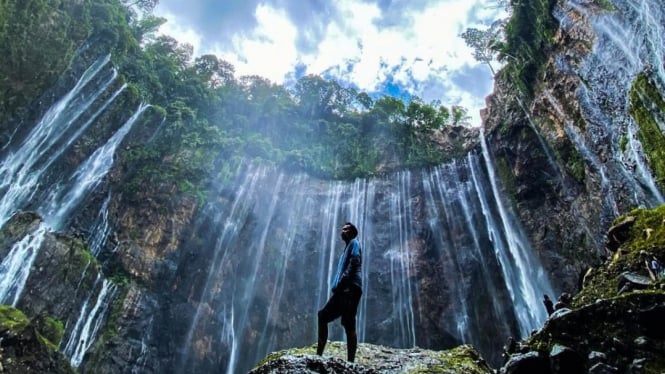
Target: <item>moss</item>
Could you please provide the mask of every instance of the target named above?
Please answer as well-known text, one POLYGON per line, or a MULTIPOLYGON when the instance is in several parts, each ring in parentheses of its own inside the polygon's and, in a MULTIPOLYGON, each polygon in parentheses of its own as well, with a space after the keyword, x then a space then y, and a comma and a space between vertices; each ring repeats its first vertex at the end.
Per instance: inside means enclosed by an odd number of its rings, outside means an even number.
MULTIPOLYGON (((471 345, 462 345, 449 350, 441 351, 435 351, 417 348, 409 349, 397 349, 364 343, 360 343, 356 357, 356 364, 361 365, 365 369, 372 369, 378 372, 393 372, 397 371, 405 373, 439 373, 454 374, 458 373, 475 374, 481 374, 492 373, 491 369, 477 351, 471 345)), ((273 361, 277 361, 283 357, 290 356, 295 359, 299 356, 312 356, 316 354, 316 344, 305 347, 280 351, 270 354, 254 368, 269 367, 273 361)), ((324 357, 320 360, 325 360, 329 357, 334 357, 341 360, 346 360, 346 344, 342 342, 329 342, 326 347, 324 357)), ((286 369, 280 366, 273 366, 273 368, 286 369)))
POLYGON ((62 321, 55 319, 48 315, 40 314, 32 320, 32 325, 34 326, 36 335, 39 340, 50 349, 54 351, 57 351, 60 342, 64 333, 64 324, 62 321))
POLYGON ((571 148, 568 159, 566 165, 574 179, 580 183, 584 183, 585 173, 585 163, 584 159, 579 152, 575 148, 571 148))
POLYGON ((552 9, 556 4, 556 0, 534 0, 515 3, 512 8, 512 16, 505 28, 506 41, 502 46, 500 54, 508 63, 501 73, 504 80, 513 84, 516 89, 528 99, 533 98, 534 91, 547 61, 547 54, 553 44, 553 36, 558 26, 558 21, 552 16, 552 9))
POLYGON ((4 331, 9 331, 16 334, 23 332, 29 324, 30 322, 24 313, 17 309, 7 305, 0 305, 0 329, 4 331))
POLYGON ((444 363, 440 365, 429 365, 421 369, 417 369, 414 371, 410 371, 410 373, 465 373, 469 374, 480 373, 486 373, 491 369, 485 364, 483 359, 479 355, 470 345, 461 345, 449 350, 437 352, 438 354, 438 358, 444 363))
POLYGON ((657 184, 661 189, 665 189, 665 137, 659 126, 657 121, 662 121, 665 116, 665 101, 656 88, 644 72, 638 76, 634 82, 630 92, 630 113, 634 118, 639 127, 637 137, 641 142, 649 164, 655 175, 657 184))
POLYGON ((635 209, 627 214, 637 217, 631 229, 631 238, 633 239, 626 243, 626 246, 630 251, 633 256, 633 260, 638 260, 639 251, 643 250, 657 252, 652 255, 661 256, 665 253, 665 205, 652 209, 635 209), (647 230, 651 231, 649 235, 646 234, 647 230))
POLYGON ((610 0, 596 0, 596 2, 603 10, 613 12, 611 11, 616 11, 616 7, 614 6, 610 0))
POLYGON ((516 186, 515 177, 508 163, 508 160, 504 157, 499 156, 495 159, 498 174, 502 184, 506 192, 507 196, 509 196, 512 205, 515 206, 516 204, 516 186))
MULTIPOLYGON (((572 304, 575 307, 580 307, 600 299, 610 299, 616 297, 618 291, 619 275, 626 271, 648 276, 645 260, 655 256, 661 260, 665 260, 665 205, 652 209, 636 209, 616 219, 615 223, 619 222, 629 215, 636 218, 630 230, 629 237, 621 246, 610 261, 607 266, 593 269, 587 274, 585 286, 575 297, 572 304)), ((660 280, 653 285, 655 289, 664 280, 660 280)))
MULTIPOLYGON (((274 352, 268 355, 254 367, 259 367, 263 366, 271 361, 275 360, 286 355, 311 354, 311 355, 316 354, 317 345, 316 344, 301 348, 296 348, 274 352)), ((339 353, 343 351, 346 355, 346 346, 338 342, 329 342, 326 347, 326 353, 330 355, 336 356, 338 355, 334 353, 339 353)))

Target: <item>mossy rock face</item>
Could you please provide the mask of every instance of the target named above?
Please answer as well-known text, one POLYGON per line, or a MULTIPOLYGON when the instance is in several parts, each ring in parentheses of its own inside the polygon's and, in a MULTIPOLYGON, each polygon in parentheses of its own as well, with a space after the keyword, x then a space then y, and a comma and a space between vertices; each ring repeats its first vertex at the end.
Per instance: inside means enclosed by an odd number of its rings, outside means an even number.
POLYGON ((494 373, 475 349, 468 345, 463 345, 450 350, 436 351, 417 348, 409 349, 398 349, 364 343, 359 344, 354 364, 346 361, 346 344, 342 342, 328 342, 323 356, 316 356, 316 345, 273 353, 256 366, 250 373, 255 374, 278 373, 326 372, 337 373, 448 373, 487 374, 494 373))
POLYGON ((630 92, 630 97, 631 113, 635 120, 639 126, 639 130, 637 135, 642 145, 648 161, 656 178, 656 182, 661 189, 665 189, 665 129, 662 128, 663 114, 665 111, 665 100, 661 95, 650 77, 645 72, 638 76, 634 82, 630 92))
POLYGON ((6 305, 0 305, 0 331, 15 334, 19 334, 23 332, 29 324, 30 322, 23 312, 10 306, 6 305))
POLYGON ((56 346, 41 334, 21 310, 5 305, 0 305, 0 340, 2 348, 0 352, 0 366, 3 372, 12 373, 41 373, 64 374, 74 374, 75 372, 61 353, 56 350, 56 346))
MULTIPOLYGON (((665 258, 665 205, 652 209, 636 209, 616 219, 613 226, 610 230, 610 237, 607 243, 612 243, 611 247, 614 251, 603 266, 590 269, 585 277, 583 288, 574 298, 572 305, 578 307, 604 299, 610 299, 616 297, 620 289, 621 274, 626 272, 646 277, 650 277, 646 262, 655 257, 662 263, 665 258)), ((649 288, 656 290, 661 288, 665 284, 665 280, 659 279, 651 284, 649 288)))
MULTIPOLYGON (((573 298, 570 309, 559 309, 548 319, 542 329, 520 343, 507 354, 510 359, 528 354, 539 358, 539 363, 549 367, 544 373, 565 373, 559 367, 574 365, 581 372, 588 372, 595 364, 612 368, 610 372, 665 373, 665 280, 649 273, 646 261, 656 257, 662 261, 665 256, 665 205, 651 210, 637 209, 616 219, 610 233, 613 252, 604 265, 590 270, 585 277, 582 290, 573 298), (558 367, 557 356, 565 357, 563 364, 558 367), (628 281, 636 284, 633 288, 623 287, 628 281)), ((502 372, 509 372, 507 363, 502 372)), ((530 364, 525 358, 523 365, 530 364)))

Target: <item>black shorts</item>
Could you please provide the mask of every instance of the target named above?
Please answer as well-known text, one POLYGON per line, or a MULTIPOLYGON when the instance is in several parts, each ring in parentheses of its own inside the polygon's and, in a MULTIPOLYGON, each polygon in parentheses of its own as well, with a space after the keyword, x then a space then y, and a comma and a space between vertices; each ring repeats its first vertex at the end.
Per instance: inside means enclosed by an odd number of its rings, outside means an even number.
POLYGON ((341 317, 341 324, 346 328, 344 329, 355 331, 356 317, 357 309, 362 293, 360 288, 353 286, 345 290, 340 290, 334 293, 322 309, 318 313, 319 323, 328 323, 340 317, 341 317))

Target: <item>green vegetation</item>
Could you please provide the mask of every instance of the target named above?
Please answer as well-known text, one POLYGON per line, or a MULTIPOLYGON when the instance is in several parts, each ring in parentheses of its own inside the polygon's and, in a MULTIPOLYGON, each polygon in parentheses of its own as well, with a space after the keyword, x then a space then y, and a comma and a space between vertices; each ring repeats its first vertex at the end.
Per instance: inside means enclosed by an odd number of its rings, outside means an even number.
POLYGON ((507 21, 501 20, 495 22, 485 30, 468 29, 461 35, 469 46, 474 49, 474 58, 488 65, 492 71, 491 61, 495 59, 507 63, 500 73, 504 81, 510 83, 516 91, 526 99, 532 99, 537 82, 546 62, 548 53, 552 46, 554 33, 558 27, 558 23, 551 12, 556 4, 557 0, 533 0, 531 1, 511 1, 510 10, 512 14, 507 21))
POLYGON ((573 300, 573 305, 581 306, 599 299, 610 299, 617 296, 619 276, 623 271, 629 271, 648 276, 646 265, 644 261, 654 256, 662 260, 665 259, 665 204, 652 210, 636 209, 616 219, 613 224, 620 222, 626 217, 635 217, 635 221, 628 234, 629 239, 624 242, 614 255, 609 266, 592 270, 587 276, 587 283, 584 288, 573 300))
POLYGON ((557 0, 534 0, 513 3, 512 9, 513 13, 505 28, 505 41, 499 48, 499 59, 509 61, 502 71, 503 78, 508 82, 515 84, 517 90, 528 98, 532 97, 540 74, 545 64, 547 54, 553 43, 552 37, 559 24, 551 13, 557 0))
MULTIPOLYGON (((494 372, 471 345, 461 345, 448 350, 436 351, 418 348, 408 349, 398 349, 360 342, 355 363, 365 369, 369 369, 380 372, 427 373, 439 373, 454 374, 458 373, 483 374, 494 372)), ((277 368, 286 369, 293 367, 301 367, 296 363, 300 360, 305 361, 320 360, 324 362, 330 362, 328 357, 334 357, 345 362, 347 355, 346 344, 338 341, 333 341, 327 343, 323 359, 316 355, 316 344, 310 346, 279 351, 271 353, 257 364, 253 370, 257 372, 268 372, 277 368)))
POLYGON ((118 156, 118 163, 124 170, 121 189, 139 195, 149 184, 155 191, 179 191, 205 201, 210 180, 229 181, 242 161, 247 159, 277 165, 323 178, 342 179, 377 175, 396 168, 427 167, 452 159, 459 155, 443 153, 432 137, 432 133, 447 126, 464 124, 468 119, 466 109, 458 106, 446 106, 436 101, 428 104, 416 96, 407 101, 389 96, 375 97, 314 75, 304 76, 289 86, 278 85, 258 76, 236 76, 234 66, 213 55, 194 57, 192 47, 167 36, 156 36, 156 31, 166 21, 149 13, 157 2, 153 0, 130 1, 104 0, 19 1, 15 0, 0 4, 0 112, 0 124, 7 125, 9 119, 29 113, 28 108, 46 89, 65 85, 93 60, 108 53, 128 87, 120 98, 123 102, 104 115, 105 120, 127 117, 127 108, 136 108, 141 101, 151 105, 134 127, 132 139, 118 156))
POLYGON ((603 9, 607 11, 614 11, 617 9, 616 8, 613 3, 609 0, 596 0, 597 4, 603 9))
POLYGON ((509 165, 509 160, 504 156, 498 155, 495 160, 495 162, 499 176, 499 180, 501 180, 503 184, 504 190, 510 198, 511 205, 515 208, 517 204, 517 192, 516 185, 515 176, 509 165))
POLYGON ((0 330, 7 330, 13 333, 21 333, 28 326, 30 322, 23 312, 17 309, 7 305, 0 305, 0 330))
POLYGON ((575 148, 571 147, 568 152, 569 157, 568 157, 566 165, 571 174, 575 179, 578 183, 583 183, 586 174, 585 167, 585 161, 579 151, 575 148))
POLYGON ((662 373, 665 366, 665 345, 660 337, 662 333, 660 318, 665 297, 665 279, 651 280, 634 289, 620 289, 619 284, 620 275, 627 272, 650 279, 645 261, 654 256, 662 259, 665 254, 665 205, 651 210, 636 209, 616 219, 609 240, 618 247, 611 259, 591 270, 585 275, 583 288, 573 299, 569 311, 551 316, 542 328, 520 343, 519 351, 530 350, 537 351, 545 357, 555 355, 565 349, 573 349, 588 368, 595 362, 586 359, 592 351, 607 353, 606 363, 617 368, 617 372, 630 371, 631 362, 638 358, 644 362, 643 373, 662 373), (621 341, 621 349, 606 349, 617 345, 621 341))
POLYGON ((665 111, 665 101, 656 88, 644 72, 638 76, 634 82, 630 92, 630 111, 639 127, 637 135, 642 145, 650 166, 655 174, 656 182, 661 189, 665 189, 665 136, 658 123, 663 123, 665 111))
POLYGON ((64 333, 64 323, 49 316, 38 316, 34 323, 36 327, 38 337, 42 343, 49 347, 52 351, 57 351, 61 339, 64 333))

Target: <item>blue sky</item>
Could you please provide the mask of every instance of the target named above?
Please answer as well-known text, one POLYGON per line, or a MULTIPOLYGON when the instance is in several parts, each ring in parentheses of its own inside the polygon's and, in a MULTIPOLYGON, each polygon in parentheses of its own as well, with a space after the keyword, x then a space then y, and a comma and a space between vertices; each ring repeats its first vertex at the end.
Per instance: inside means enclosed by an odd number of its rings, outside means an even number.
POLYGON ((289 82, 305 74, 318 74, 370 93, 384 92, 403 97, 418 96, 426 102, 439 100, 445 105, 463 105, 469 109, 472 125, 478 126, 480 122, 478 111, 484 107, 484 97, 491 92, 493 83, 488 67, 473 60, 472 52, 458 35, 469 27, 483 28, 499 17, 506 17, 496 6, 496 0, 222 0, 161 0, 154 13, 169 20, 159 31, 193 45, 195 55, 212 53, 235 65, 237 76, 255 74, 280 84, 289 82))

